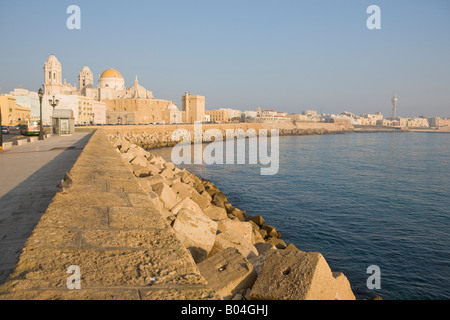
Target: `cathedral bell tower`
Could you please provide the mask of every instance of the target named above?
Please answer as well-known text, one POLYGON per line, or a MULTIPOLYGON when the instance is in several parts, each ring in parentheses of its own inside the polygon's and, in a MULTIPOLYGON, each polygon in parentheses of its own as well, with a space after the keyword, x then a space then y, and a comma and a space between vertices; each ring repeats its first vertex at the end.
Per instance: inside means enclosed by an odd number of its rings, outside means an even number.
POLYGON ((44 66, 44 94, 52 96, 53 95, 60 94, 62 89, 62 69, 61 64, 54 55, 51 55, 45 63, 44 66))

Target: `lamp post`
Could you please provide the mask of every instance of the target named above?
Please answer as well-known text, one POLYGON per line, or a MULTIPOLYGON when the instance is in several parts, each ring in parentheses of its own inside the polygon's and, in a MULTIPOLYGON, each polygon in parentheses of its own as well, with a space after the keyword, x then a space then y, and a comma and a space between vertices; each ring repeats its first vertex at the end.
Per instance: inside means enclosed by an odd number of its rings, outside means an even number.
POLYGON ((55 134, 56 130, 54 122, 53 124, 54 119, 54 115, 55 107, 59 104, 59 100, 57 99, 55 99, 55 95, 53 95, 52 99, 47 100, 49 101, 49 105, 51 105, 53 109, 52 113, 52 117, 53 131, 55 134))
POLYGON ((44 131, 43 127, 42 112, 42 105, 43 95, 42 88, 39 88, 38 92, 40 107, 40 127, 39 136, 39 140, 44 140, 44 131))

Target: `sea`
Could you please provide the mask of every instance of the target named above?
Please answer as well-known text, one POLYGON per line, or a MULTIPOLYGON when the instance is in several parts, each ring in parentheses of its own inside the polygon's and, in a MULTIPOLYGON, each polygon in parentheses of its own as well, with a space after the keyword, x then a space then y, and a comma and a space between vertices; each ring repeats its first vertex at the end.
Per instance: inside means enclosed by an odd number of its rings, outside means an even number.
MULTIPOLYGON (((249 217, 260 215, 280 232, 284 241, 293 244, 302 251, 319 252, 324 256, 332 271, 339 271, 345 274, 357 299, 363 300, 378 296, 385 300, 450 300, 450 134, 442 133, 379 132, 279 137, 279 171, 273 175, 261 175, 261 164, 213 164, 182 164, 178 165, 213 183, 225 194, 232 205, 246 212, 249 217)), ((171 148, 150 150, 171 161, 171 148)))

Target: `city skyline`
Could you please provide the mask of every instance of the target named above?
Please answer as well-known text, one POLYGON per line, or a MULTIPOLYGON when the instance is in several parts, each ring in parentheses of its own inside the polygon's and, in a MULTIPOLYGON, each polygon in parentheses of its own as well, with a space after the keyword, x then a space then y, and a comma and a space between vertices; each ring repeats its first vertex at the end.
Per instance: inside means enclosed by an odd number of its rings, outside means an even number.
POLYGON ((450 5, 444 1, 416 2, 401 5, 384 1, 368 2, 345 1, 338 4, 322 0, 319 4, 284 1, 275 5, 268 1, 239 3, 234 1, 214 4, 202 1, 181 2, 171 1, 172 6, 161 2, 107 3, 75 2, 81 8, 81 30, 69 30, 66 26, 68 2, 45 2, 38 7, 27 1, 0 4, 1 35, 8 49, 0 53, 2 76, 0 80, 1 94, 22 86, 35 92, 43 83, 42 64, 50 54, 55 54, 64 65, 63 76, 71 84, 77 83, 78 72, 86 64, 93 70, 95 84, 101 72, 111 67, 120 71, 129 87, 137 74, 141 83, 159 98, 173 100, 180 106, 180 98, 185 91, 206 96, 208 110, 221 106, 246 110, 258 106, 294 113, 309 109, 315 109, 322 113, 352 112, 356 114, 381 112, 386 115, 391 114, 393 93, 397 94, 399 101, 397 112, 399 116, 450 116, 450 100, 448 75, 450 71, 450 45, 443 41, 450 24, 446 16, 450 11, 450 5), (382 16, 381 30, 370 30, 366 28, 367 7, 372 4, 380 5, 382 16))

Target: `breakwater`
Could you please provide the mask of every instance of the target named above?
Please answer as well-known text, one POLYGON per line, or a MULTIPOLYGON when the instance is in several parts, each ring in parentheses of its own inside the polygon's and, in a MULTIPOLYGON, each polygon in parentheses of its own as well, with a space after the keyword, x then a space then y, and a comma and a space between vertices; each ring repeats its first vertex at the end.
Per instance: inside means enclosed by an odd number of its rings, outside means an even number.
POLYGON ((202 132, 203 141, 196 141, 194 135, 195 125, 169 125, 147 126, 121 126, 119 130, 114 126, 107 126, 103 128, 106 133, 120 132, 128 141, 148 150, 149 149, 175 146, 179 142, 172 139, 172 133, 177 130, 183 130, 191 132, 191 142, 211 142, 210 134, 203 134, 208 132, 219 131, 224 138, 227 134, 227 130, 241 130, 245 133, 252 134, 253 131, 257 136, 261 130, 266 130, 269 136, 272 129, 277 129, 280 135, 309 135, 346 133, 353 132, 353 126, 344 124, 324 123, 302 123, 281 123, 277 124, 265 123, 247 123, 225 124, 204 124, 198 127, 202 132))
MULTIPOLYGON (((145 128, 138 134, 125 127, 97 130, 70 172, 73 184, 66 192, 58 193, 28 240, 13 273, 0 289, 0 299, 354 299, 348 280, 342 273, 332 272, 323 256, 319 253, 301 251, 291 244, 284 243, 275 227, 266 225, 263 216, 247 217, 245 211, 234 207, 212 182, 202 180, 186 170, 182 170, 145 150, 149 145, 168 146, 168 130, 164 128, 148 133, 152 138, 150 144, 143 139, 145 128), (69 283, 73 269, 81 272, 80 288, 70 288, 69 283), (130 133, 134 135, 135 140, 129 138, 130 133), (161 141, 154 139, 159 134, 161 141)), ((281 128, 280 130, 297 130, 300 128, 281 128)))

